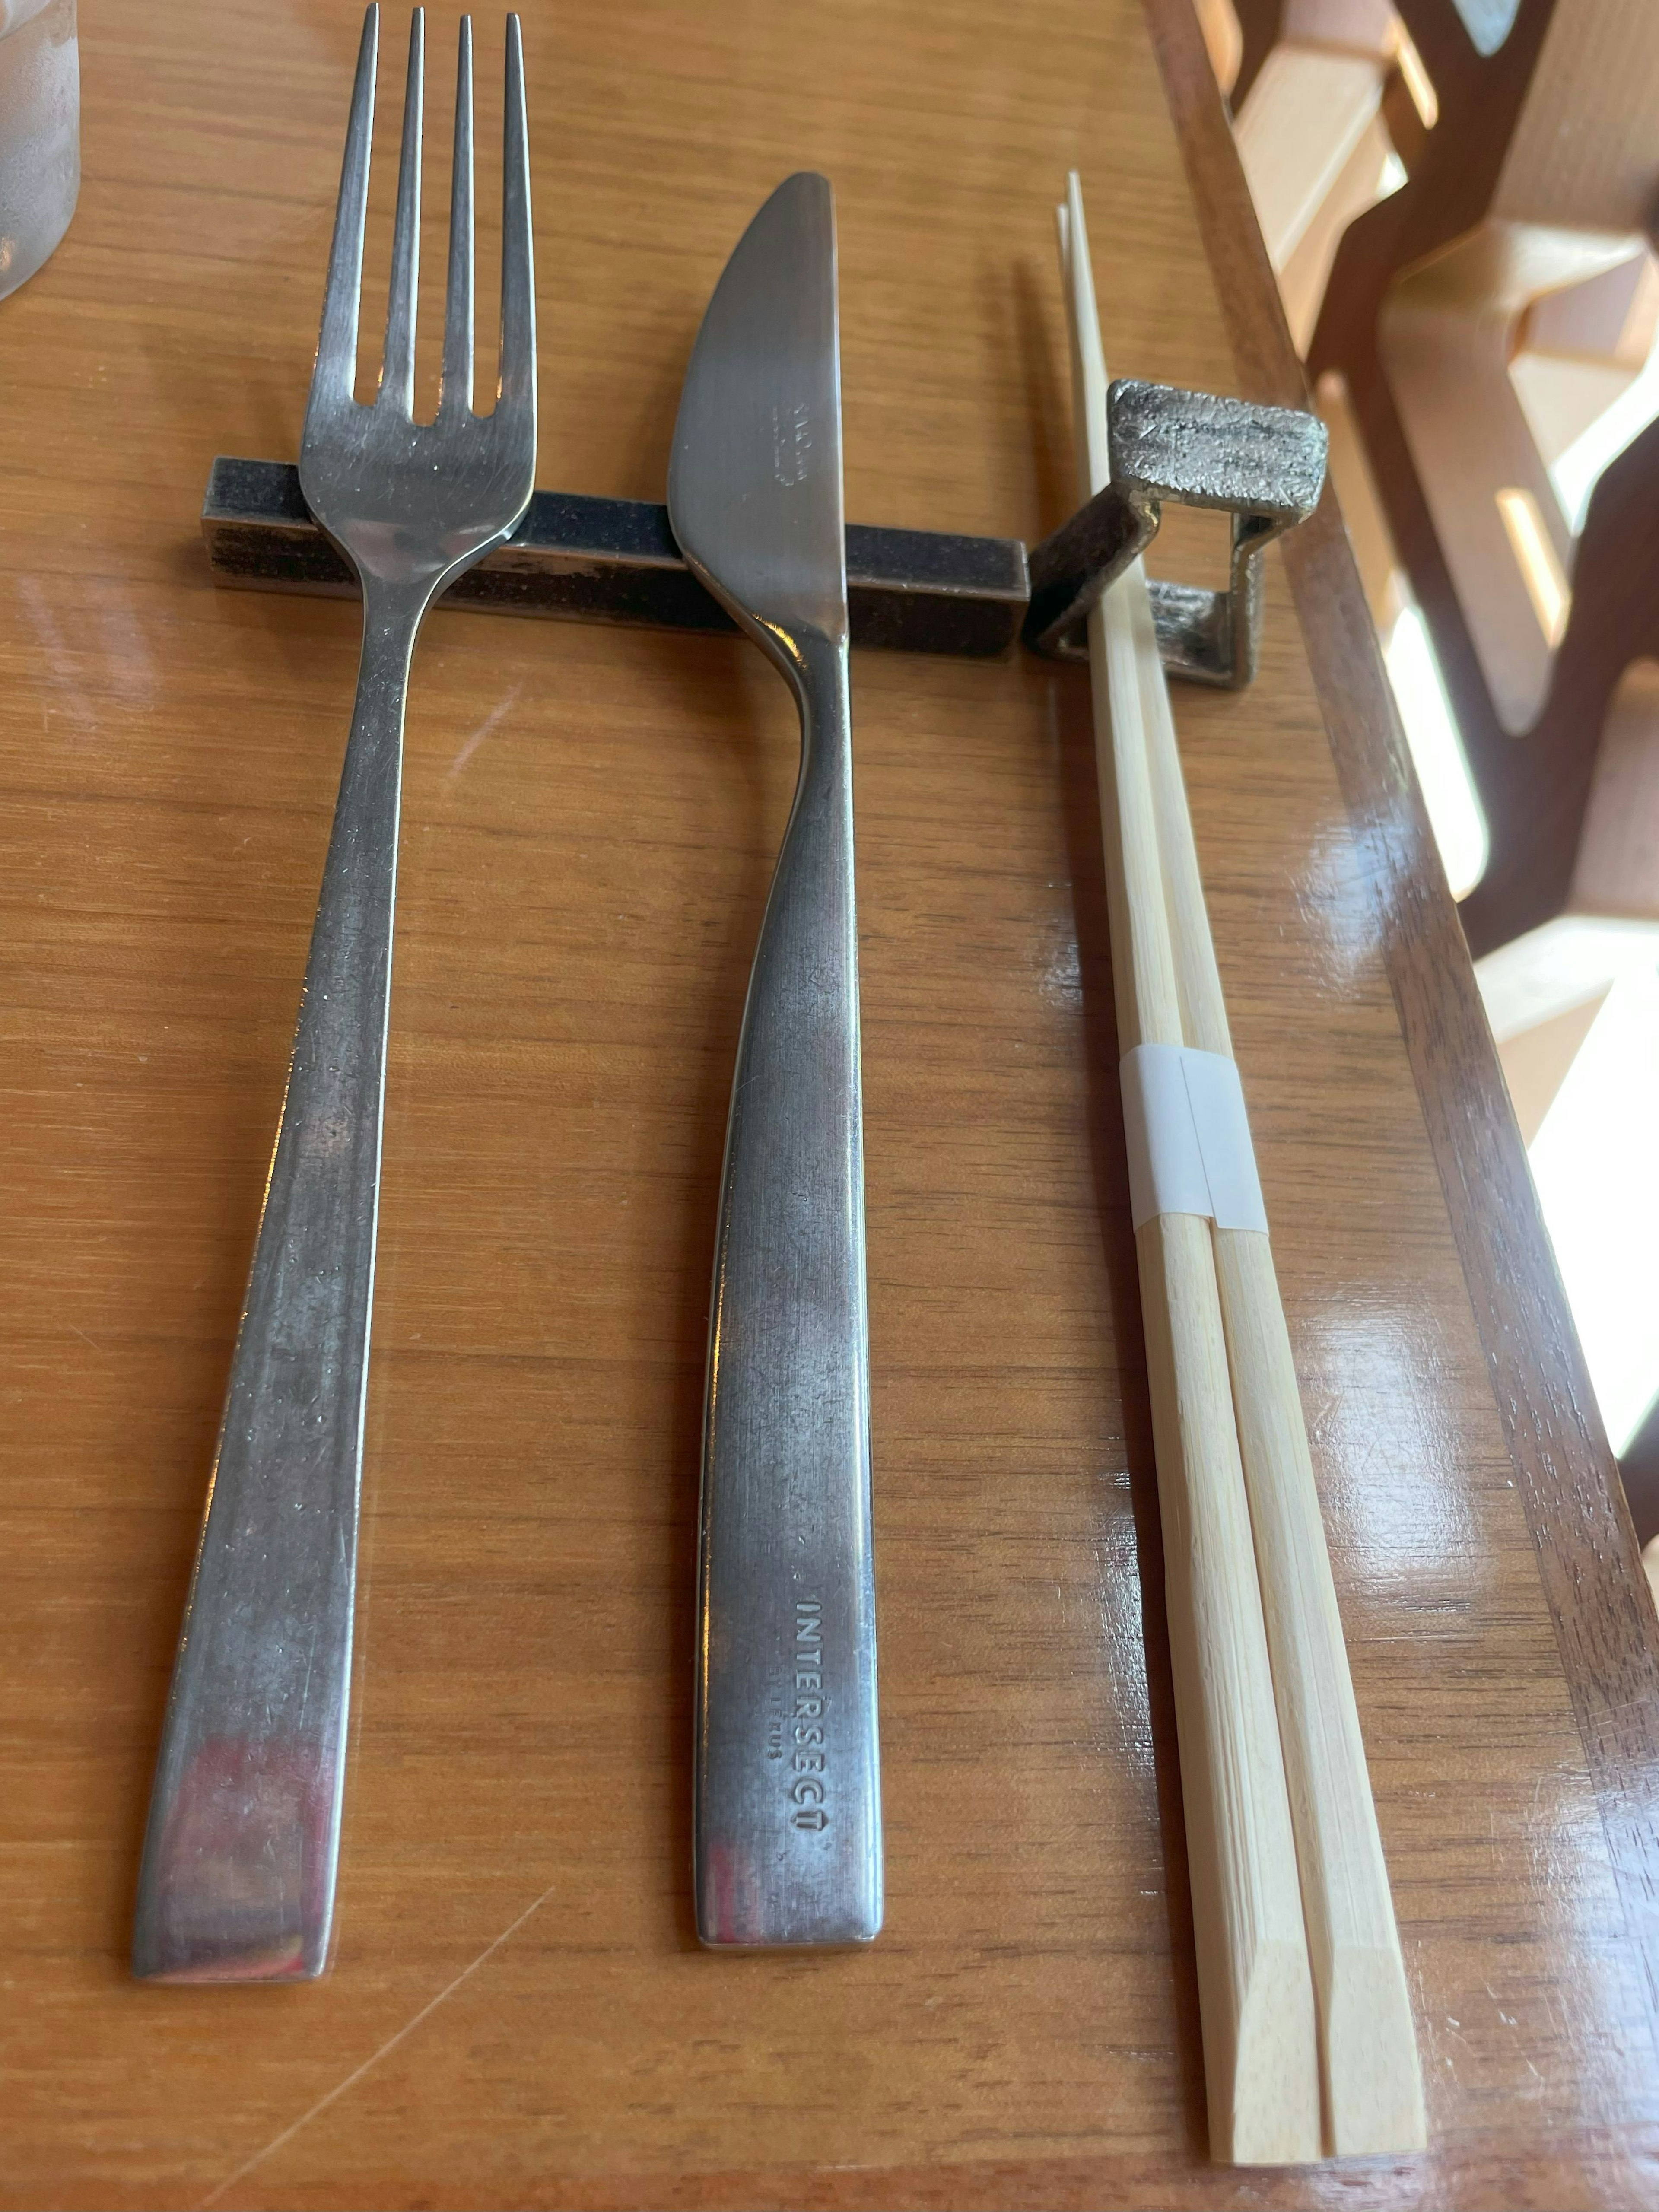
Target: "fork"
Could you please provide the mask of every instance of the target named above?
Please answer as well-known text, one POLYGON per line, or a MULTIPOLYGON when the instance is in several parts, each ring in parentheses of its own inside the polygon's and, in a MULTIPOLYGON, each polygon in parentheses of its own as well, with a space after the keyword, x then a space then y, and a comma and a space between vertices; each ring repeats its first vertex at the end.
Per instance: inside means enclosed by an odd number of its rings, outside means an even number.
POLYGON ((377 1216, 404 709, 412 648, 425 612, 447 584, 511 535, 532 492, 536 433, 533 278, 521 39, 516 15, 507 24, 500 380, 493 412, 474 414, 471 23, 460 26, 445 334, 436 420, 416 423, 413 405, 424 36, 421 9, 411 24, 382 374, 373 404, 356 401, 354 380, 380 21, 369 5, 360 45, 320 332, 303 434, 301 480, 308 505, 359 574, 365 616, 359 681, 288 1081, 158 1759, 135 1917, 134 1973, 167 1981, 307 1980, 325 1971, 331 1926, 345 1755, 364 1414, 377 1216))

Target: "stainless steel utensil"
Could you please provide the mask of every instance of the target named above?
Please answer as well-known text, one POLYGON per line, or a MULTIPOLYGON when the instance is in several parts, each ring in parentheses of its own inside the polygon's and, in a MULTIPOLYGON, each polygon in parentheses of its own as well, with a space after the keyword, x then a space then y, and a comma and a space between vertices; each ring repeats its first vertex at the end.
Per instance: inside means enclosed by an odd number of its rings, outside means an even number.
POLYGON ((500 388, 492 414, 474 415, 471 30, 461 23, 441 406, 432 424, 412 420, 424 18, 416 9, 411 27, 383 372, 372 406, 353 398, 379 11, 368 7, 358 60, 321 329, 304 431, 301 481, 312 511, 352 562, 364 592, 364 633, 359 684, 283 1106, 159 1759, 139 1889, 133 1967, 140 1977, 191 1981, 308 1979, 325 1969, 332 1916, 346 1735, 362 1433, 375 1241, 405 694, 414 641, 428 606, 450 580, 505 539, 526 510, 532 486, 536 431, 533 284, 522 58, 517 16, 507 17, 500 388))
POLYGON ((879 1930, 883 1899, 872 1551, 857 958, 835 232, 831 191, 823 177, 801 173, 778 187, 734 250, 707 311, 685 380, 670 467, 669 515, 688 565, 780 667, 794 690, 803 727, 801 775, 763 921, 738 1045, 717 1232, 702 1474, 696 1744, 696 1890, 699 1933, 707 1944, 759 1946, 866 1941, 879 1930))

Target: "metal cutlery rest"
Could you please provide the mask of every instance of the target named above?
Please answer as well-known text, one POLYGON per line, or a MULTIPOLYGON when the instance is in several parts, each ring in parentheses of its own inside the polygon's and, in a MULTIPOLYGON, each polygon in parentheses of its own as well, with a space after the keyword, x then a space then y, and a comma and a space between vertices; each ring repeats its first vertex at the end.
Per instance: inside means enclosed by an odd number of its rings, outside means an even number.
MULTIPOLYGON (((1018 638, 1049 658, 1076 659, 1075 634, 1093 600, 1156 534, 1166 501, 1221 511, 1231 518, 1230 585, 1219 591, 1154 580, 1151 586, 1162 659, 1171 676, 1240 689, 1254 676, 1261 621, 1259 555, 1275 535, 1313 510, 1324 481, 1325 428, 1312 415, 1122 379, 1109 394, 1114 483, 1030 552, 1021 539, 848 524, 845 537, 853 646, 984 659, 1006 652, 1018 638)), ((492 611, 696 631, 732 631, 736 625, 684 564, 661 504, 539 490, 511 539, 453 585, 443 604, 492 611)), ((309 514, 295 467, 271 460, 219 457, 213 463, 202 512, 202 531, 216 580, 228 586, 347 595, 356 589, 349 569, 309 514)))

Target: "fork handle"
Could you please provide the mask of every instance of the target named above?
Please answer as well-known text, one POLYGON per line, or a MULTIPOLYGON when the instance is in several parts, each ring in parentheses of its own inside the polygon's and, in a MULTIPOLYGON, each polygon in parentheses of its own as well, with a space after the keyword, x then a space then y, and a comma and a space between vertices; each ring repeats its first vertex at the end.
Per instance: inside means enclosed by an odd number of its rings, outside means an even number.
POLYGON ((377 1214, 405 695, 412 648, 428 596, 365 579, 364 635, 356 700, 310 951, 290 1068, 159 1756, 139 1885, 133 1967, 139 1977, 195 1981, 304 1979, 322 1972, 326 1960, 336 1875, 350 1666, 361 1465, 377 1214))
POLYGON ((868 1941, 881 1925, 882 1881, 870 1496, 867 1345, 848 677, 847 647, 809 637, 792 668, 803 720, 802 773, 761 929, 738 1045, 718 1222, 702 1471, 696 1698, 695 1875, 699 1935, 708 1944, 758 1946, 868 1941))

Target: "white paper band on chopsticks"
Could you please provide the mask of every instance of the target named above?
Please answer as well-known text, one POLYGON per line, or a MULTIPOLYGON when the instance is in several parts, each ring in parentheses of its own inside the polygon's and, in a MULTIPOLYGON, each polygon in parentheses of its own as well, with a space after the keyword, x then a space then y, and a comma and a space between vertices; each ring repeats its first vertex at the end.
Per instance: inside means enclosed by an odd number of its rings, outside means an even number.
POLYGON ((1182 1046, 1152 1044, 1137 1047, 1121 1059, 1121 1073, 1133 1220, 1135 1230, 1158 1213, 1188 1213, 1211 1218, 1219 1227, 1264 1231, 1268 1228, 1238 1070, 1231 1057, 1182 1046))

